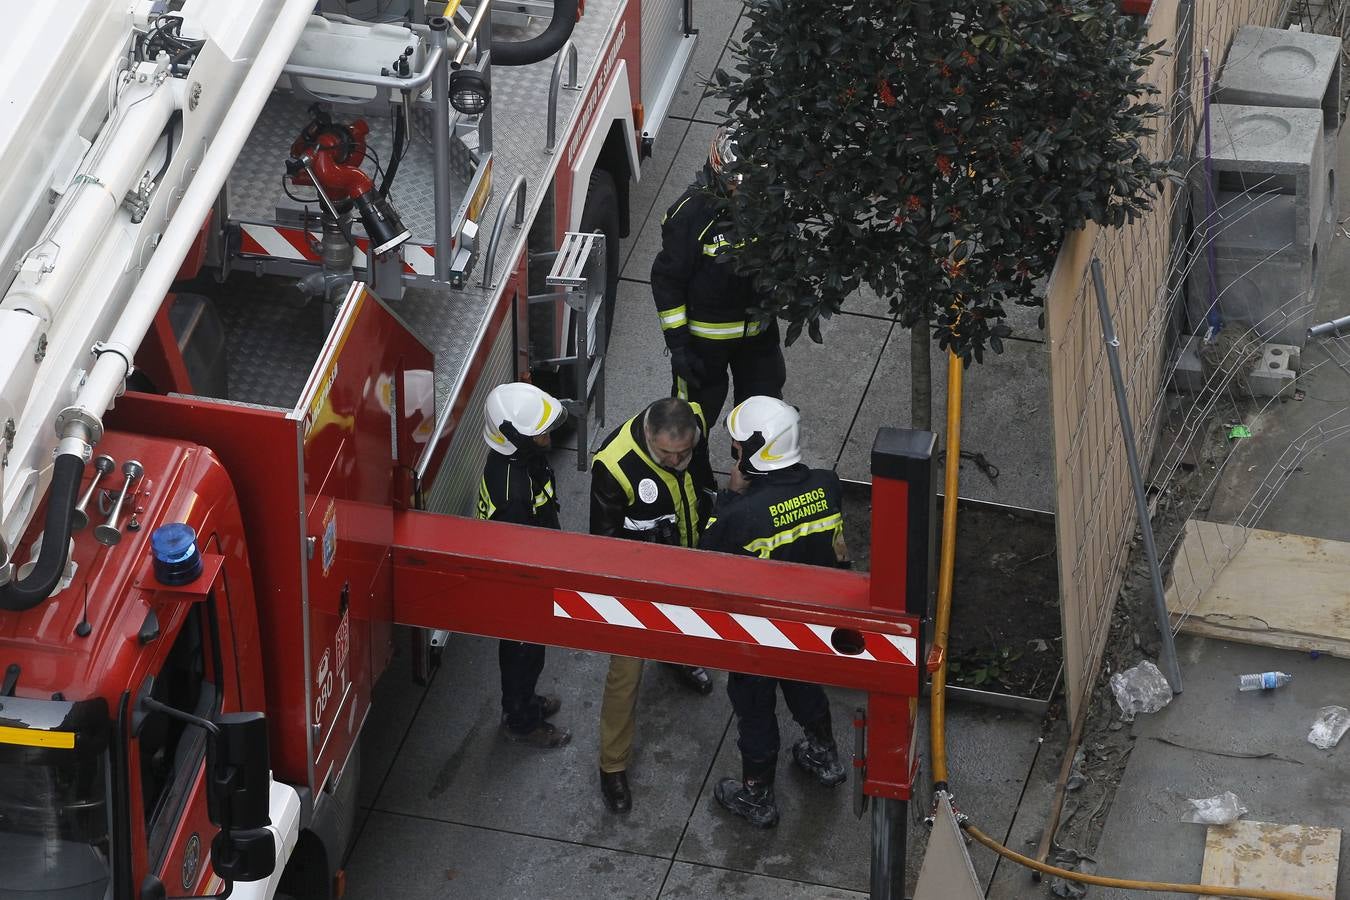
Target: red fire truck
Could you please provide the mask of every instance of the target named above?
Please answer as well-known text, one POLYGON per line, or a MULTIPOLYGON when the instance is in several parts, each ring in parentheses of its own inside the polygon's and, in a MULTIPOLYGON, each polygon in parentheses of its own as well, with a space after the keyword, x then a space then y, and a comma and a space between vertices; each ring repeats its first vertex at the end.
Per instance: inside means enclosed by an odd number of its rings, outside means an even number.
POLYGON ((870 576, 726 557, 689 567, 686 551, 462 519, 482 467, 481 399, 495 383, 530 376, 569 396, 585 448, 592 404, 603 406, 604 347, 630 184, 661 123, 696 36, 685 0, 556 0, 550 5, 371 3, 297 0, 31 3, 0 41, 11 74, 0 93, 16 127, 0 139, 0 292, 0 898, 331 897, 342 889, 337 870, 352 833, 362 729, 398 623, 806 679, 869 691, 869 709, 858 713, 857 800, 874 802, 874 896, 901 896, 904 811, 916 770, 913 739, 931 581, 932 435, 883 433, 875 450, 874 569, 870 576))

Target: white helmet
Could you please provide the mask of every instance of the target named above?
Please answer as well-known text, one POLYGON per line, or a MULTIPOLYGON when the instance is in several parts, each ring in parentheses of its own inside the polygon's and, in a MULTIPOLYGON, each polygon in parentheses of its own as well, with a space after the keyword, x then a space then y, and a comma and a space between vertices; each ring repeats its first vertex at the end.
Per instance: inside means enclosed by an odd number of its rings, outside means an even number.
POLYGON ((746 475, 760 474, 789 467, 801 461, 800 447, 799 414, 795 408, 782 400, 766 396, 753 396, 733 408, 727 419, 727 427, 732 439, 741 444, 741 469, 746 475))
POLYGON ((531 439, 554 430, 566 420, 567 414, 561 402, 536 386, 526 383, 514 382, 499 385, 490 392, 485 404, 484 440, 488 447, 501 454, 510 455, 520 450, 530 449, 534 443, 531 439))
POLYGON ((740 157, 734 124, 724 124, 715 131, 710 143, 708 165, 714 175, 723 187, 729 188, 738 186, 743 180, 743 174, 732 175, 726 170, 738 162, 740 157))

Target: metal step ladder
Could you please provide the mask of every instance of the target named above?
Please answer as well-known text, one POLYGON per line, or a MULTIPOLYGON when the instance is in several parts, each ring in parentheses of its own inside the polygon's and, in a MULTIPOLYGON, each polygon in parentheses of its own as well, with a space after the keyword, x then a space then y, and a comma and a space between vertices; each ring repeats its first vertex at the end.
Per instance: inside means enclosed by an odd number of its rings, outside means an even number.
POLYGON ((557 298, 556 289, 562 289, 564 302, 573 311, 574 353, 544 361, 545 365, 570 366, 574 376, 573 398, 563 402, 576 422, 577 432, 578 471, 586 471, 589 465, 590 413, 594 406, 599 426, 604 426, 604 366, 606 354, 605 287, 607 283, 606 260, 606 239, 601 232, 589 233, 567 232, 544 282, 555 291, 530 297, 530 302, 555 302, 557 298))

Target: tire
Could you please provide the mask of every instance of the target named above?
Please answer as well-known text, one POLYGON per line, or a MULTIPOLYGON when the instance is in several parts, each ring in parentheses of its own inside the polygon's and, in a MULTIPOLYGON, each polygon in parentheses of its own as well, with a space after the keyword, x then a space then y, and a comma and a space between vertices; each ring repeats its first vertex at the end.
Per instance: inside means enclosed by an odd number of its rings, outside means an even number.
POLYGON ((583 233, 599 231, 606 237, 606 280, 604 298, 605 336, 606 347, 612 332, 621 260, 620 245, 621 224, 617 189, 613 177, 608 171, 596 168, 590 176, 587 195, 578 230, 583 233))

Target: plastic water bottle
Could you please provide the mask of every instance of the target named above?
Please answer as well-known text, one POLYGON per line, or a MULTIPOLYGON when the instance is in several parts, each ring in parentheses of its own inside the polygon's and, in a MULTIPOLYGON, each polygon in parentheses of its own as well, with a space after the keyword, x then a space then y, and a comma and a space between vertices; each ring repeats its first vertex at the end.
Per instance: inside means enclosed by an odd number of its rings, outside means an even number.
POLYGON ((1292 680, 1292 676, 1283 672, 1270 671, 1262 673, 1244 674, 1239 676, 1239 690, 1244 692, 1275 689, 1286 685, 1292 680))

